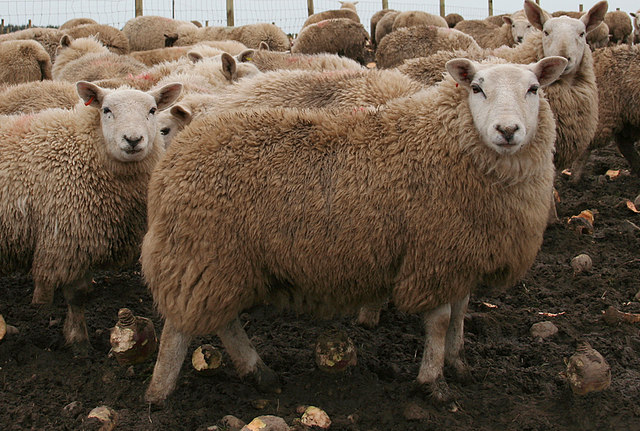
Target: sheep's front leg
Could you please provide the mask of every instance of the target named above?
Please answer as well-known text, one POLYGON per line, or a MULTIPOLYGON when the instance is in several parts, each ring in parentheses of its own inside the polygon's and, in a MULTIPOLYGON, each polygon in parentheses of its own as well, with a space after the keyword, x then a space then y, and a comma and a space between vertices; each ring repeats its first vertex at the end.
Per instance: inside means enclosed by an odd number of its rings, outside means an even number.
POLYGON ((166 398, 175 388, 180 370, 186 356, 190 340, 190 336, 183 333, 178 330, 168 318, 165 322, 161 336, 159 351, 157 360, 154 369, 151 381, 145 395, 145 399, 148 403, 155 404, 162 404, 166 398))
POLYGON ((87 303, 91 285, 91 275, 85 274, 84 276, 72 283, 64 285, 62 289, 67 305, 67 313, 63 330, 66 344, 71 346, 75 356, 87 357, 90 346, 85 316, 85 304, 87 303))
POLYGON ((217 331, 217 335, 221 340, 227 352, 231 358, 237 371, 241 378, 251 380, 261 392, 280 392, 280 387, 276 373, 266 366, 258 354, 248 337, 239 320, 236 318, 217 331))
POLYGON ((423 355, 421 364, 417 379, 418 383, 427 387, 430 392, 433 399, 439 402, 449 402, 452 398, 449 387, 444 379, 443 371, 445 356, 445 340, 448 331, 451 313, 451 305, 447 303, 425 313, 423 318, 425 329, 425 341, 423 355))
POLYGON ((464 317, 468 306, 469 298, 468 294, 460 301, 451 303, 451 313, 449 326, 446 334, 445 345, 445 363, 454 373, 456 378, 460 381, 469 381, 471 377, 469 370, 462 358, 462 353, 464 345, 464 317))
POLYGON ((376 303, 374 304, 367 304, 363 306, 359 309, 357 320, 358 324, 367 328, 374 328, 378 326, 380 318, 381 311, 384 305, 383 303, 376 303))

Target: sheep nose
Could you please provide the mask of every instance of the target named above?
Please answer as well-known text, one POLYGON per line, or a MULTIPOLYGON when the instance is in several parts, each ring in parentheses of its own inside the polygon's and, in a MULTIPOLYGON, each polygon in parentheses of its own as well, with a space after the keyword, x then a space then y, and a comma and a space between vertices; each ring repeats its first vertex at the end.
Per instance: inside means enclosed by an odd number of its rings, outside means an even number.
POLYGON ((513 138, 516 131, 520 129, 518 125, 507 126, 497 125, 495 127, 498 132, 503 136, 507 143, 509 143, 513 138))
POLYGON ((520 36, 518 37, 517 38, 517 43, 521 43, 523 39, 524 38, 520 36))
POLYGON ((142 137, 139 137, 131 138, 127 136, 124 136, 125 139, 131 148, 135 148, 140 142, 142 139, 142 137))

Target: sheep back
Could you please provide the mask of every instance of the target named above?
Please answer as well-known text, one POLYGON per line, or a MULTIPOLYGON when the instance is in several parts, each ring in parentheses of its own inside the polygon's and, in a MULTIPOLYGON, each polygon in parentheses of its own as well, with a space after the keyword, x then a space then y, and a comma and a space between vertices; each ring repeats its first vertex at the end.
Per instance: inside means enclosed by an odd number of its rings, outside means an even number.
POLYGON ((375 34, 374 38, 376 44, 379 44, 385 36, 393 31, 393 24, 396 18, 400 13, 399 11, 391 11, 382 16, 382 17, 376 26, 375 34))
POLYGON ((64 34, 64 32, 58 29, 52 28, 29 28, 22 30, 0 35, 0 43, 9 40, 35 40, 43 46, 49 55, 52 62, 55 62, 56 52, 60 40, 64 34))
POLYGON ((148 16, 139 16, 131 19, 126 22, 122 30, 129 42, 130 51, 141 51, 165 47, 165 34, 172 34, 183 28, 195 29, 199 28, 192 23, 164 17, 150 15, 148 16))
POLYGON ((417 26, 429 25, 448 28, 448 24, 444 18, 438 15, 431 14, 423 11, 403 11, 405 12, 400 12, 393 22, 392 31, 395 31, 401 28, 417 26))
POLYGON ((633 29, 633 25, 630 17, 626 12, 615 10, 617 11, 610 11, 605 14, 604 23, 609 27, 609 40, 610 44, 619 44, 623 43, 627 44, 631 44, 631 41, 633 29))
POLYGON ((454 28, 473 37, 478 44, 480 46, 484 48, 497 48, 504 45, 511 47, 515 45, 510 25, 506 23, 500 26, 496 26, 483 20, 463 20, 457 24, 454 28))
POLYGON ((265 50, 256 50, 251 56, 243 56, 242 61, 247 61, 252 63, 260 70, 264 72, 282 69, 293 70, 321 70, 325 71, 336 70, 362 70, 363 66, 354 60, 334 54, 327 53, 313 54, 295 54, 265 50))
POLYGON ((387 14, 391 12, 397 12, 392 9, 382 9, 382 10, 375 12, 372 16, 370 20, 370 35, 373 43, 375 44, 377 40, 375 38, 376 32, 376 28, 380 20, 387 14))
POLYGON ((464 20, 464 19, 460 14, 454 13, 449 13, 451 14, 447 14, 444 18, 450 28, 454 28, 456 24, 464 20))
POLYGON ((11 41, 0 42, 0 63, 2 66, 0 69, 0 82, 10 84, 15 84, 34 81, 49 80, 52 78, 52 64, 50 56, 42 45, 34 40, 13 40, 11 41))
POLYGON ((360 24, 360 19, 358 15, 354 10, 346 8, 340 8, 342 9, 329 10, 312 14, 305 21, 300 29, 303 29, 309 25, 328 19, 343 18, 350 19, 360 24))
POLYGON ((46 80, 41 81, 26 83, 10 86, 4 89, 0 90, 0 115, 25 114, 38 112, 45 109, 54 108, 62 108, 69 109, 79 102, 79 99, 75 84, 64 81, 58 81, 46 80))
POLYGON ((395 306, 405 312, 422 312, 463 297, 480 282, 508 287, 530 267, 540 246, 548 215, 553 178, 552 152, 555 126, 547 101, 540 100, 539 126, 534 140, 512 159, 504 161, 480 141, 466 102, 469 93, 449 79, 438 88, 387 104, 385 109, 359 111, 350 116, 331 111, 268 109, 200 117, 180 133, 152 175, 149 190, 149 229, 144 239, 141 258, 143 274, 161 314, 185 334, 209 334, 236 316, 242 309, 265 302, 323 316, 352 311, 360 305, 392 296, 395 306))
POLYGON ((93 36, 98 40, 113 53, 122 55, 130 53, 130 48, 129 41, 126 35, 120 30, 111 26, 99 24, 86 24, 84 25, 76 26, 65 30, 65 33, 71 36, 75 39, 93 36))
POLYGON ((353 21, 349 19, 329 19, 311 25, 303 29, 295 40, 291 50, 292 54, 304 54, 331 53, 350 58, 357 61, 362 64, 365 62, 365 49, 369 36, 362 24, 353 21))
POLYGON ((87 24, 98 24, 96 21, 90 18, 73 18, 64 22, 58 29, 63 30, 82 25, 87 24))

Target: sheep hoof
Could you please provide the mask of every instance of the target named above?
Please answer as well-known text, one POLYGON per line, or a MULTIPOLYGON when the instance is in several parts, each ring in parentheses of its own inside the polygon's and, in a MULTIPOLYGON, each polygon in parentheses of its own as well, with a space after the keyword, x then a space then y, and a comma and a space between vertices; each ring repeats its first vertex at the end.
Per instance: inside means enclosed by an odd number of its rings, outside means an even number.
POLYGON ((158 410, 163 409, 165 405, 165 401, 167 394, 161 393, 157 393, 159 392, 153 390, 152 391, 150 387, 146 392, 144 398, 144 402, 148 405, 151 410, 158 410))
POLYGON ((74 359, 85 359, 89 358, 91 350, 91 346, 88 340, 77 342, 70 345, 72 354, 74 359))
POLYGON ((452 392, 445 380, 444 377, 439 377, 435 382, 427 384, 425 387, 428 392, 430 398, 435 402, 439 404, 447 404, 451 403, 454 399, 452 392))
POLYGON ((272 370, 263 364, 259 364, 256 371, 246 376, 246 377, 260 392, 267 393, 281 393, 281 388, 277 374, 272 370))
POLYGON ((472 374, 469 368, 463 361, 459 360, 452 364, 446 366, 445 370, 447 375, 457 382, 464 384, 468 384, 473 382, 472 374))

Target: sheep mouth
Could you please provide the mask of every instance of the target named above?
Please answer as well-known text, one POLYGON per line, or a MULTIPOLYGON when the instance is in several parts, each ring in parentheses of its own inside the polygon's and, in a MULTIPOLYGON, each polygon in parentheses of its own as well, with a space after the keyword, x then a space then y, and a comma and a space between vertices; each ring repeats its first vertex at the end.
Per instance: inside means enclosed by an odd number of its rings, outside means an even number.
POLYGON ((131 155, 137 154, 141 152, 143 150, 141 149, 127 149, 123 150, 126 154, 131 155))

